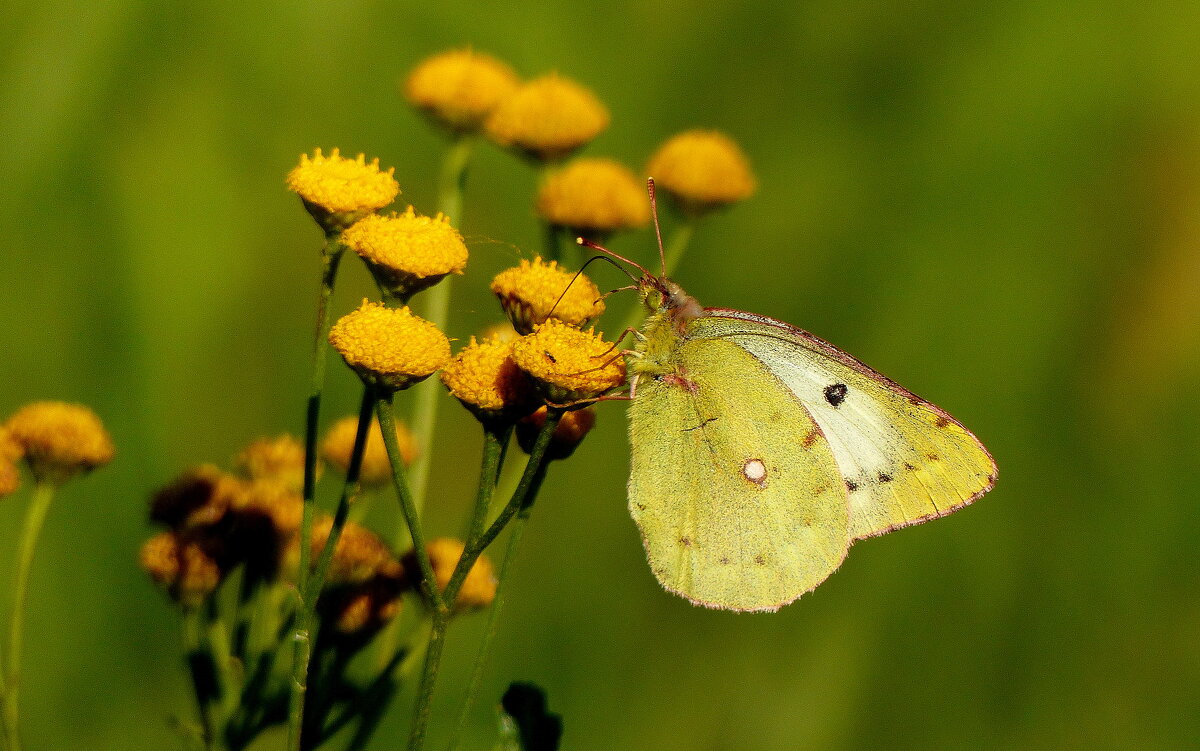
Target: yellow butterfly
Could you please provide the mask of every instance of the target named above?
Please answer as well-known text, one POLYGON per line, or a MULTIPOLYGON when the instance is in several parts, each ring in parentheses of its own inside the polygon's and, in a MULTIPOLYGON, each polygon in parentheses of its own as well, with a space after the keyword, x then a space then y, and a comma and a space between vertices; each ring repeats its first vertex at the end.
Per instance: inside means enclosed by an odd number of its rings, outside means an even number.
POLYGON ((652 310, 627 361, 630 389, 631 472, 628 489, 630 511, 641 532, 652 570, 664 588, 706 607, 743 611, 774 611, 813 589, 837 569, 853 542, 947 514, 976 500, 994 486, 997 470, 993 459, 976 437, 948 414, 811 333, 767 317, 730 309, 704 308, 669 279, 644 273, 637 286, 652 310))

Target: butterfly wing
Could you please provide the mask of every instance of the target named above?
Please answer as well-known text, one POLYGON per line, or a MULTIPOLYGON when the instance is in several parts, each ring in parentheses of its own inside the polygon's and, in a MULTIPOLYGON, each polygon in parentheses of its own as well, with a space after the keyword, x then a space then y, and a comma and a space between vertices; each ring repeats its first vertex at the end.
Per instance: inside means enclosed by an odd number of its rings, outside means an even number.
POLYGON ((829 444, 805 408, 754 355, 733 341, 717 340, 682 341, 670 354, 674 371, 656 378, 640 378, 630 410, 631 445, 630 510, 641 531, 652 569, 663 586, 699 605, 742 611, 775 610, 815 587, 839 566, 849 546, 847 492, 829 444))
POLYGON ((715 340, 736 344, 759 361, 795 395, 822 430, 848 490, 851 539, 861 539, 949 513, 977 499, 993 487, 996 475, 995 462, 975 436, 940 408, 920 398, 835 347, 806 332, 774 319, 734 310, 706 309, 703 315, 691 321, 686 335, 692 340, 715 340))

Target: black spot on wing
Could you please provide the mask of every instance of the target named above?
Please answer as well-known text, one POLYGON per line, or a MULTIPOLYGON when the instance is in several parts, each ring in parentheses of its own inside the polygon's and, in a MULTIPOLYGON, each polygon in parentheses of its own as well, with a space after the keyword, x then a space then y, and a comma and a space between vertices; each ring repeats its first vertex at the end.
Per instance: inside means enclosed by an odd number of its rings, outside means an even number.
POLYGON ((847 479, 845 482, 848 491, 853 492, 858 489, 858 485, 855 481, 847 479))
POLYGON ((878 479, 880 483, 886 483, 890 482, 894 479, 893 476, 887 473, 882 472, 878 474, 878 479))
POLYGON ((832 406, 836 408, 845 400, 848 392, 848 387, 843 383, 837 383, 827 386, 824 390, 824 396, 827 402, 832 406))

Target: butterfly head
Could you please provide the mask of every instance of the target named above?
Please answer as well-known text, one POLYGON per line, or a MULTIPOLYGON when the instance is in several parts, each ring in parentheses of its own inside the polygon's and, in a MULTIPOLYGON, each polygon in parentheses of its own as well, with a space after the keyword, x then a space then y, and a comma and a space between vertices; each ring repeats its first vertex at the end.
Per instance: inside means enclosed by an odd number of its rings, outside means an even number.
POLYGON ((645 275, 639 280, 638 289, 647 307, 653 311, 682 324, 701 315, 703 310, 699 303, 678 284, 669 278, 645 275))

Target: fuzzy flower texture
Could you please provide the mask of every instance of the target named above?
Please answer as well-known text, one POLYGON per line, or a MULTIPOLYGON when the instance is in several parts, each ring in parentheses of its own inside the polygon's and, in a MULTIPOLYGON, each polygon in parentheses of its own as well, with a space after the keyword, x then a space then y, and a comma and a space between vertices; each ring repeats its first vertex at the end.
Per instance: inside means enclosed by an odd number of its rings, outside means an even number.
POLYGON ((404 81, 403 88, 405 96, 412 105, 426 114, 436 123, 455 133, 467 133, 479 130, 487 116, 520 85, 519 79, 508 65, 488 55, 467 48, 440 53, 421 62, 404 81))
POLYGON ((346 228, 362 217, 391 203, 400 192, 398 184, 393 177, 394 167, 381 172, 378 158, 368 163, 362 153, 354 159, 346 159, 335 147, 327 157, 317 148, 312 157, 303 153, 299 164, 287 175, 286 182, 289 189, 298 194, 311 214, 328 233, 346 228))
POLYGON ((412 294, 432 286, 449 274, 461 274, 467 262, 468 250, 461 235, 443 214, 432 217, 418 215, 410 205, 404 213, 393 213, 385 217, 371 213, 341 233, 341 241, 363 258, 381 286, 398 299, 407 300, 412 294))
POLYGON ((405 389, 441 368, 450 358, 449 340, 433 323, 416 316, 407 308, 394 309, 364 300, 361 307, 338 320, 330 329, 329 342, 366 383, 390 390, 405 389))
POLYGON ((582 274, 577 276, 558 266, 555 261, 544 262, 538 257, 531 261, 522 260, 519 266, 505 270, 496 275, 491 284, 491 290, 497 297, 515 329, 522 334, 528 334, 539 324, 551 317, 575 326, 581 326, 599 317, 606 308, 596 284, 582 274))
POLYGON ((584 331, 557 320, 551 319, 535 327, 534 332, 517 341, 513 347, 513 359, 517 366, 534 378, 549 402, 561 405, 567 405, 596 399, 606 392, 623 384, 626 372, 623 359, 618 349, 591 330, 584 331))
POLYGON ((460 351, 440 373, 440 378, 451 394, 482 421, 512 419, 526 415, 540 405, 532 382, 527 374, 518 367, 512 358, 514 339, 504 341, 498 338, 489 338, 478 343, 473 336, 470 343, 460 351))

